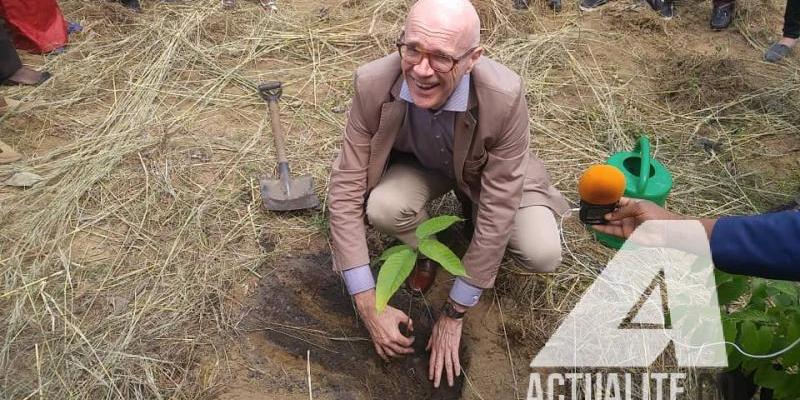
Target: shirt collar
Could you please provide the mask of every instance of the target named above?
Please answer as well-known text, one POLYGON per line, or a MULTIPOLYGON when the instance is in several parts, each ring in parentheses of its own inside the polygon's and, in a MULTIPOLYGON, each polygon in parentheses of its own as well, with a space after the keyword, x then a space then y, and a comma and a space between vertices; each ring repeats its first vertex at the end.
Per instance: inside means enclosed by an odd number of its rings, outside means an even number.
MULTIPOLYGON (((454 91, 447 100, 440 110, 459 112, 463 112, 467 110, 468 105, 470 81, 470 75, 464 75, 454 91)), ((414 104, 406 81, 403 79, 399 95, 400 99, 412 104, 414 104)))

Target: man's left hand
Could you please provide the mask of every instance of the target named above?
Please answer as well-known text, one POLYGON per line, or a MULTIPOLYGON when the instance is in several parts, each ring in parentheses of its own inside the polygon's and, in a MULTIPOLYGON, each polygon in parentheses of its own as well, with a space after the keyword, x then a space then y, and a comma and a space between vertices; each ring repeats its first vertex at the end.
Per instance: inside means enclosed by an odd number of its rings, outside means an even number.
POLYGON ((463 323, 463 319, 454 319, 441 314, 432 330, 432 334, 425 350, 431 350, 429 365, 429 380, 433 380, 434 387, 438 388, 441 380, 443 367, 446 372, 448 384, 452 387, 454 383, 454 377, 460 376, 461 368, 459 358, 459 349, 463 323))

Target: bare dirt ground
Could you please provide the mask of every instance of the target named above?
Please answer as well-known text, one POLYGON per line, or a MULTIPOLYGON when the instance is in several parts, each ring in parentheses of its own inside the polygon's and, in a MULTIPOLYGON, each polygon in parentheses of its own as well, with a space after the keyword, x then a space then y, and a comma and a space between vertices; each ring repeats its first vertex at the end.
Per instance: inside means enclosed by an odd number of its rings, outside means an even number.
MULTIPOLYGON (((5 325, 0 330, 0 398, 163 398, 298 399, 313 396, 320 399, 423 398, 507 399, 525 397, 529 361, 612 254, 575 221, 566 220, 564 264, 555 274, 531 276, 507 261, 496 286, 467 317, 464 340, 465 376, 454 389, 432 391, 425 378, 425 328, 449 287, 449 277, 441 273, 429 298, 412 300, 403 292, 392 301, 415 318, 418 354, 385 366, 374 354, 340 281, 330 270, 326 215, 322 210, 285 214, 261 211, 256 179, 273 173, 274 158, 265 103, 254 93, 257 82, 280 79, 286 86, 280 110, 294 172, 314 175, 317 193, 324 204, 330 164, 338 149, 355 66, 391 52, 409 3, 400 0, 280 1, 278 13, 265 13, 255 2, 241 1, 237 10, 224 12, 216 1, 144 2, 145 13, 133 14, 115 3, 66 0, 60 3, 67 17, 85 25, 64 55, 50 56, 23 55, 26 63, 51 70, 55 78, 40 88, 3 88, 1 95, 22 102, 0 118, 0 138, 27 155, 24 161, 0 167, 0 182, 19 170, 40 174, 45 180, 29 189, 0 186, 0 314, 5 325)), ((741 1, 735 26, 724 32, 708 31, 709 2, 678 1, 678 18, 662 22, 643 3, 617 0, 594 13, 581 13, 573 2, 557 15, 537 1, 526 11, 515 11, 503 1, 476 1, 484 26, 482 38, 488 55, 505 63, 525 78, 531 119, 533 151, 546 163, 559 189, 576 202, 576 179, 586 166, 605 160, 612 152, 630 149, 641 132, 650 135, 656 157, 668 166, 676 181, 668 207, 696 215, 740 214, 764 211, 795 197, 800 189, 800 74, 796 57, 779 66, 761 62, 762 51, 779 35, 784 3, 770 0, 741 1)), ((449 197, 431 206, 433 213, 455 213, 455 201, 449 197)), ((390 240, 371 235, 371 249, 376 255, 390 240)), ((451 243, 464 243, 455 232, 451 243)))

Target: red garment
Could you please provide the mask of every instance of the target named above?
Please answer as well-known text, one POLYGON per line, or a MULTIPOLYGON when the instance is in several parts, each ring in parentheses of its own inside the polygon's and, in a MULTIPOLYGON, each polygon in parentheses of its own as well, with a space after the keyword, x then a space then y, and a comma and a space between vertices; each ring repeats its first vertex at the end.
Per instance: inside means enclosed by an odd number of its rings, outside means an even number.
POLYGON ((59 7, 56 0, 0 0, 0 16, 6 21, 6 27, 12 34, 16 48, 39 53, 46 53, 65 46, 67 42, 67 24, 59 7))

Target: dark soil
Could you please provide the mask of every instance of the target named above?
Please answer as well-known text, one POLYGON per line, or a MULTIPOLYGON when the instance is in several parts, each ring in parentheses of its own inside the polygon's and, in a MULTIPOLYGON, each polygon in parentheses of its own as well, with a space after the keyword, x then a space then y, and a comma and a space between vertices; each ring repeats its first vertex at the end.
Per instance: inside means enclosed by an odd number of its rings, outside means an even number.
MULTIPOLYGON (((246 331, 254 331, 273 346, 302 361, 310 349, 315 391, 315 396, 328 391, 333 399, 355 399, 368 392, 370 398, 387 399, 460 399, 463 386, 463 374, 452 388, 445 386, 435 390, 427 377, 429 353, 424 350, 431 332, 433 311, 423 298, 411 296, 402 289, 393 297, 391 304, 409 314, 414 321, 415 333, 415 354, 385 364, 376 354, 368 333, 357 317, 341 278, 330 270, 331 261, 328 251, 319 251, 281 261, 275 272, 263 278, 255 295, 251 300, 251 310, 244 318, 242 326, 246 331)), ((466 371, 468 362, 464 357, 466 353, 462 347, 462 366, 466 371)), ((247 358, 260 358, 259 352, 248 351, 247 358)), ((297 391, 308 390, 298 384, 297 391)))

